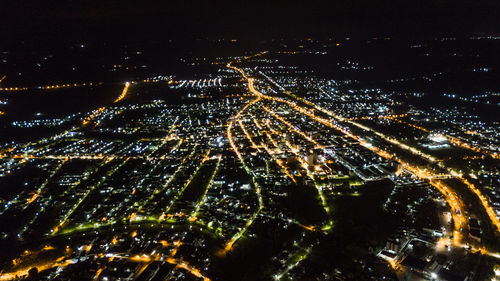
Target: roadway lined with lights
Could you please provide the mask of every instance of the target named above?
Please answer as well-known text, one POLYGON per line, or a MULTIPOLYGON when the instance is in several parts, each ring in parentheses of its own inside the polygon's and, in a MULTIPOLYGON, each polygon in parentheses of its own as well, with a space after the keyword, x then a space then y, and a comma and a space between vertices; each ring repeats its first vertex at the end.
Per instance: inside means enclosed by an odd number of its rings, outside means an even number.
POLYGON ((191 214, 189 215, 190 219, 190 221, 192 221, 196 220, 199 213, 199 211, 201 207, 204 203, 209 190, 214 180, 214 179, 218 172, 220 163, 222 158, 222 155, 218 154, 220 155, 217 155, 217 161, 216 166, 205 188, 205 190, 203 194, 196 204, 195 203, 195 208, 191 214))
MULTIPOLYGON (((276 100, 283 101, 280 99, 271 97, 264 95, 254 89, 253 82, 254 82, 253 78, 248 78, 244 72, 244 71, 231 65, 230 62, 227 67, 231 68, 241 73, 243 77, 247 78, 248 84, 248 90, 257 97, 253 102, 257 102, 261 99, 272 100, 276 100)), ((236 146, 233 141, 231 133, 232 125, 233 125, 231 120, 228 127, 228 136, 230 143, 237 155, 240 160, 243 164, 245 169, 248 169, 244 163, 243 159, 236 146)), ((309 141, 317 144, 313 139, 309 137, 289 123, 281 118, 280 122, 283 122, 293 129, 294 132, 300 135, 309 141)), ((326 199, 322 193, 321 187, 319 187, 315 182, 315 186, 318 191, 319 195, 321 199, 322 205, 328 214, 330 210, 326 203, 326 199)), ((231 241, 235 241, 242 235, 236 235, 226 244, 225 251, 230 249, 234 243, 231 241)), ((333 221, 329 221, 321 228, 325 231, 332 229, 333 221)), ((239 118, 241 114, 244 110, 252 104, 248 103, 235 117, 235 119, 239 118)), ((258 124, 257 119, 252 118, 256 126, 260 130, 262 130, 262 126, 258 124)), ((265 149, 272 158, 273 154, 268 147, 263 144, 265 149)), ((250 222, 249 220, 244 230, 250 225, 254 218, 252 218, 250 222)), ((271 141, 271 143, 274 143, 272 137, 268 134, 266 134, 271 141)), ((305 227, 308 231, 313 231, 314 229, 310 227, 305 227)), ((314 177, 307 170, 308 176, 312 177, 314 182, 314 177)), ((251 136, 244 133, 247 138, 251 141, 251 136)), ((296 155, 300 162, 301 159, 299 155, 296 155)), ((280 163, 278 161, 278 165, 284 168, 280 163)))
MULTIPOLYGON (((162 240, 157 242, 164 248, 167 247, 174 247, 168 256, 161 253, 141 254, 132 255, 124 253, 100 253, 95 256, 99 258, 104 259, 110 262, 116 259, 121 259, 140 264, 140 266, 134 275, 134 279, 138 278, 145 270, 149 265, 156 261, 163 261, 168 263, 174 265, 176 270, 181 269, 186 271, 190 274, 205 281, 209 281, 211 280, 198 269, 181 258, 174 258, 179 248, 183 243, 179 240, 170 243, 162 240)), ((56 259, 45 262, 41 262, 33 265, 26 266, 15 271, 3 273, 0 276, 0 281, 6 281, 15 280, 28 276, 30 268, 36 267, 39 272, 58 267, 65 267, 72 264, 74 264, 78 261, 69 258, 68 254, 71 253, 71 249, 67 247, 64 255, 59 257, 56 259)), ((101 266, 96 272, 93 279, 96 280, 106 268, 106 266, 101 266)), ((92 244, 85 246, 81 251, 89 252, 92 248, 92 244)), ((111 242, 113 245, 118 242, 115 236, 111 242)), ((50 246, 46 246, 42 251, 46 249, 55 249, 50 246)), ((131 236, 138 235, 135 231, 131 236)), ((33 255, 37 253, 28 253, 33 255)))
POLYGON ((183 186, 180 191, 179 191, 171 202, 169 206, 167 207, 163 213, 164 214, 168 214, 170 210, 178 199, 179 199, 187 188, 198 173, 198 172, 203 166, 205 162, 209 159, 209 155, 211 151, 210 148, 204 155, 200 163, 196 169, 191 175, 191 176, 183 186))
MULTIPOLYGON (((35 265, 39 272, 42 271, 58 267, 65 267, 72 264, 76 264, 76 261, 69 259, 64 259, 68 256, 62 256, 55 260, 42 263, 35 264, 35 265)), ((0 274, 0 281, 18 280, 19 277, 27 277, 29 273, 29 270, 34 266, 32 265, 25 268, 19 269, 13 272, 8 272, 0 274)))
MULTIPOLYGON (((461 175, 458 175, 450 169, 448 168, 449 173, 444 176, 450 177, 456 177, 466 185, 470 191, 474 193, 480 201, 490 220, 499 233, 500 231, 500 222, 485 196, 477 188, 461 175)), ((401 143, 378 132, 350 120, 349 122, 363 129, 373 132, 385 140, 397 145, 406 150, 408 150, 415 154, 420 156, 432 162, 436 162, 435 158, 418 150, 401 143)), ((449 190, 450 188, 441 183, 432 180, 432 178, 442 177, 443 175, 438 175, 434 174, 431 176, 425 173, 420 176, 430 179, 430 183, 442 193, 446 193, 451 194, 449 190)), ((454 137, 444 136, 447 138, 453 143, 461 147, 469 149, 479 153, 486 153, 478 148, 474 148, 466 144, 459 141, 457 142, 454 137)), ((449 195, 453 198, 449 199, 453 205, 463 205, 463 203, 459 204, 455 194, 455 196, 449 195)), ((454 217, 454 219, 459 221, 458 226, 464 226, 468 225, 463 220, 463 218, 458 217, 454 217)), ((428 130, 422 127, 412 125, 408 123, 409 126, 422 130, 425 132, 429 132, 428 130)), ((488 153, 493 159, 500 155, 488 153)), ((413 173, 422 173, 414 169, 413 173)), ((460 241, 454 241, 457 243, 460 241)))
MULTIPOLYGON (((193 156, 196 150, 197 144, 192 148, 192 149, 190 154, 183 158, 180 163, 178 168, 175 171, 164 184, 160 187, 155 189, 151 195, 145 200, 139 204, 138 212, 140 212, 144 207, 146 205, 158 194, 164 191, 177 176, 179 172, 183 170, 184 166, 184 163, 193 156)), ((174 147, 171 152, 175 151, 174 147)))
MULTIPOLYGON (((301 156, 296 148, 294 148, 292 144, 285 139, 283 141, 295 157, 300 164, 301 168, 305 171, 307 176, 311 179, 318 193, 319 198, 321 202, 321 205, 327 214, 330 214, 330 209, 327 203, 326 197, 323 193, 322 188, 317 184, 316 177, 312 174, 310 170, 310 166, 301 156)), ((319 144, 311 138, 307 137, 309 138, 305 139, 316 145, 319 144)), ((295 127, 283 119, 277 119, 282 122, 284 121, 287 126, 295 127)), ((324 225, 333 224, 333 222, 329 221, 324 225)), ((272 111, 268 111, 271 115, 272 111)), ((297 128, 296 131, 301 132, 297 128)), ((276 134, 279 136, 281 134, 276 134)), ((278 115, 275 116, 279 117, 278 115)))
MULTIPOLYGON (((258 98, 267 99, 287 104, 297 111, 330 128, 335 129, 352 138, 368 149, 371 150, 384 158, 396 161, 402 165, 408 170, 420 178, 426 179, 433 178, 434 174, 430 172, 426 172, 425 174, 413 172, 421 170, 420 169, 412 166, 393 155, 364 141, 350 132, 345 128, 340 127, 340 126, 320 117, 317 116, 293 102, 274 97, 267 96, 261 93, 254 88, 254 78, 250 78, 245 74, 243 70, 228 64, 229 67, 238 71, 247 79, 249 91, 258 97, 258 98)), ((287 91, 269 78, 267 78, 271 81, 290 96, 340 121, 344 121, 343 118, 310 102, 298 97, 287 91)), ((463 213, 463 207, 458 203, 456 199, 448 194, 444 188, 437 188, 445 198, 450 207, 460 207, 458 212, 463 213)), ((460 231, 459 224, 455 224, 455 229, 454 233, 457 238, 455 240, 457 244, 461 238, 458 234, 460 231)), ((466 220, 457 220, 460 222, 467 223, 466 220)))
POLYGON ((68 220, 74 212, 85 200, 95 189, 99 188, 102 183, 104 183, 107 178, 111 176, 117 171, 124 165, 128 162, 129 159, 126 159, 119 164, 111 170, 106 173, 106 175, 101 178, 97 184, 90 186, 90 187, 87 191, 73 207, 68 211, 66 215, 60 222, 57 226, 52 229, 50 235, 54 235, 64 227, 66 226, 68 220))
MULTIPOLYGON (((495 159, 500 159, 500 154, 497 152, 492 151, 484 149, 480 147, 477 147, 458 138, 450 135, 444 135, 444 137, 446 137, 449 142, 459 147, 473 151, 484 155, 488 155, 491 157, 495 159)), ((430 133, 430 130, 421 126, 408 122, 398 119, 401 116, 396 116, 388 117, 390 116, 385 116, 383 117, 407 126, 410 127, 414 128, 427 133, 430 133)))
POLYGON ((253 223, 261 211, 264 207, 263 200, 260 187, 255 179, 252 171, 248 167, 245 162, 234 141, 232 135, 231 131, 235 120, 238 120, 243 112, 260 100, 258 96, 257 98, 246 104, 236 115, 232 117, 227 126, 227 137, 230 143, 231 147, 237 156, 244 169, 249 176, 254 187, 258 198, 259 206, 250 219, 248 219, 244 227, 238 232, 231 237, 226 243, 222 253, 226 253, 226 252, 231 250, 233 246, 244 234, 253 223))
MULTIPOLYGON (((322 188, 316 181, 316 172, 325 173, 321 166, 315 167, 314 172, 298 151, 297 146, 289 142, 281 132, 284 125, 289 131, 301 137, 318 148, 325 148, 318 141, 309 136, 298 127, 288 120, 288 113, 277 112, 262 104, 255 106, 258 102, 267 101, 284 104, 301 114, 329 128, 335 129, 358 142, 364 147, 382 157, 397 162, 406 170, 420 179, 425 179, 442 194, 450 207, 454 223, 453 241, 455 245, 463 245, 462 229, 468 229, 467 219, 464 215, 464 204, 456 192, 443 182, 442 178, 457 178, 476 194, 494 225, 500 230, 500 224, 487 200, 476 187, 461 175, 441 174, 409 164, 396 155, 375 146, 341 126, 337 121, 343 121, 362 129, 373 133, 384 140, 432 162, 438 161, 434 157, 356 122, 327 114, 325 110, 288 92, 286 93, 295 99, 314 108, 311 110, 293 101, 263 94, 254 87, 255 78, 248 77, 244 71, 228 63, 227 67, 239 72, 247 80, 249 92, 256 98, 249 102, 235 115, 228 120, 226 135, 231 147, 251 181, 258 199, 258 207, 246 221, 244 227, 240 229, 224 243, 223 253, 228 252, 245 234, 260 214, 264 217, 262 210, 264 206, 261 188, 255 178, 255 173, 247 165, 232 134, 238 126, 253 148, 260 152, 265 151, 292 181, 297 182, 281 159, 276 159, 275 155, 280 149, 277 139, 281 139, 295 157, 314 184, 321 200, 321 204, 326 212, 330 213, 322 188), (252 106, 264 111, 273 118, 272 122, 268 119, 260 124, 249 111, 252 106), (245 125, 248 120, 241 117, 248 113, 258 130, 246 130, 245 125), (257 145, 253 140, 255 132, 261 133, 267 137, 267 142, 257 145), (315 114, 315 109, 335 119, 321 117, 315 114), (276 148, 270 148, 271 144, 276 148)), ((161 187, 157 187, 150 196, 138 203, 138 211, 128 215, 128 223, 153 222, 162 223, 166 217, 175 219, 183 217, 195 223, 201 207, 205 202, 206 197, 218 172, 222 158, 221 154, 211 157, 209 148, 199 164, 171 201, 169 206, 158 216, 142 216, 138 214, 155 196, 165 190, 181 171, 185 170, 184 162, 191 161, 198 145, 196 143, 188 155, 184 157, 175 171, 161 187), (170 210, 189 186, 207 160, 214 160, 218 158, 215 167, 203 191, 203 195, 197 200, 193 211, 188 214, 181 213, 171 214, 170 210)), ((68 160, 74 159, 105 160, 100 167, 114 160, 123 160, 115 166, 105 176, 87 190, 80 199, 53 230, 51 235, 62 235, 71 231, 67 226, 70 217, 92 191, 96 189, 131 159, 141 159, 157 161, 155 169, 163 163, 165 156, 151 157, 153 153, 165 145, 168 138, 164 138, 162 143, 147 156, 91 155, 81 155, 67 156, 48 155, 36 156, 32 154, 0 155, 0 158, 23 159, 55 159, 63 161, 58 166, 27 201, 25 209, 39 198, 47 184, 68 160)), ((175 247, 169 256, 154 253, 130 256, 123 254, 106 254, 111 262, 114 258, 141 263, 133 278, 138 278, 152 262, 163 261, 175 265, 175 269, 181 269, 196 277, 209 281, 200 271, 181 258, 174 258, 182 242, 180 240, 172 243, 167 242, 161 243, 164 247, 174 245, 175 247)), ((288 218, 289 223, 294 223, 309 231, 331 231, 333 223, 330 219, 323 227, 303 225, 288 218)), ((310 249, 296 262, 288 265, 279 273, 273 276, 277 281, 310 255, 310 249)), ((82 126, 87 125, 100 115, 106 108, 102 107, 92 113, 82 121, 82 126)), ((67 266, 64 256, 59 260, 40 267, 40 271, 60 266, 67 266)), ((118 221, 102 221, 102 222, 84 226, 92 229, 112 225, 118 221)), ((125 98, 129 87, 128 81, 121 94, 113 103, 117 103, 125 98)), ((185 141, 181 138, 168 154, 178 149, 185 141)), ((0 276, 0 281, 11 280, 14 273, 6 273, 8 277, 0 276)), ((100 267, 96 273, 96 280, 106 267, 100 267)), ((27 270, 19 270, 21 276, 27 275, 27 270)), ((111 243, 116 244, 117 239, 115 235, 111 243)), ((397 118, 384 116, 383 118, 397 118)))
MULTIPOLYGON (((296 184, 296 180, 294 176, 289 172, 288 168, 284 165, 282 160, 275 157, 274 154, 270 148, 264 143, 261 144, 262 147, 266 152, 277 164, 283 171, 285 175, 289 177, 296 184)), ((275 147, 278 149, 278 145, 277 144, 274 140, 269 134, 268 132, 263 132, 273 145, 275 147)), ((252 143, 253 143, 252 138, 252 136, 247 133, 245 135, 248 140, 252 143)), ((243 124, 240 123, 240 125, 245 132, 243 125, 243 124)), ((254 119, 255 122, 258 123, 258 121, 254 119)))
MULTIPOLYGON (((434 178, 444 177, 442 174, 436 174, 432 172, 427 172, 423 173, 421 169, 414 167, 398 158, 394 155, 373 146, 365 143, 365 147, 376 152, 379 155, 387 159, 391 159, 395 160, 402 165, 408 170, 420 178, 429 180, 430 184, 437 188, 444 196, 450 206, 460 207, 460 213, 463 213, 463 202, 461 205, 455 196, 451 196, 449 192, 450 187, 432 180, 434 178)), ((489 218, 491 223, 495 226, 497 231, 500 232, 500 223, 488 201, 477 188, 461 176, 457 176, 462 182, 468 186, 469 190, 476 194, 480 201, 489 218)), ((412 147, 400 143, 399 141, 388 138, 370 128, 366 128, 380 136, 385 140, 397 145, 402 148, 433 162, 437 160, 435 158, 420 151, 412 147)), ((331 112, 320 107, 304 99, 297 97, 286 90, 268 77, 266 76, 267 79, 271 81, 286 93, 292 97, 297 99, 334 118, 340 121, 344 121, 344 118, 336 115, 331 112)), ((459 233, 460 228, 457 229, 458 225, 462 225, 463 227, 467 227, 467 221, 462 218, 455 218, 460 222, 455 227, 455 234, 459 233)), ((360 138, 341 128, 341 132, 361 142, 360 138)), ((338 127, 325 120, 317 119, 322 123, 329 127, 338 129, 338 127)), ((451 172, 446 177, 455 177, 451 172)), ((460 239, 454 239, 455 243, 458 243, 460 239)), ((351 121, 346 121, 352 124, 357 122, 351 121)), ((495 158, 495 154, 490 156, 495 158)), ((358 124, 353 124, 359 127, 358 124)))
MULTIPOLYGON (((31 87, 19 86, 10 87, 6 87, 0 88, 0 92, 14 92, 18 91, 37 90, 51 90, 69 88, 88 86, 101 85, 104 83, 84 82, 86 83, 69 83, 65 84, 47 85, 31 87)), ((5 76, 0 80, 0 84, 1 82, 5 76)))
POLYGON ((113 103, 116 103, 124 99, 127 94, 130 84, 130 82, 126 82, 122 92, 121 95, 114 100, 113 103))

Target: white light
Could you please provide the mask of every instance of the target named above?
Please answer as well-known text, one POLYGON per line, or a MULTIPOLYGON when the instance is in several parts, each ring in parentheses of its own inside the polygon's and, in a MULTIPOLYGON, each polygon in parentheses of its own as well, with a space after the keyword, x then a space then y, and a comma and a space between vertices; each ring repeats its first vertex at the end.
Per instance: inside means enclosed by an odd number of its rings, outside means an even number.
POLYGON ((447 138, 445 136, 437 134, 433 134, 429 136, 429 140, 430 139, 435 142, 439 143, 442 142, 446 142, 447 140, 447 138))

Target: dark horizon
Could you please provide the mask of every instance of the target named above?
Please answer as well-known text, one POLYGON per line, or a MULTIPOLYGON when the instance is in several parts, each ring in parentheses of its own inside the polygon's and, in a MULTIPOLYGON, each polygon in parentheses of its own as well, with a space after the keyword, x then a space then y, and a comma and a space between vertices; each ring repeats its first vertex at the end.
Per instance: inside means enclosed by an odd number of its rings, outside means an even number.
POLYGON ((481 33, 498 33, 500 25, 500 4, 489 1, 422 1, 410 3, 388 0, 376 3, 363 0, 351 2, 324 3, 324 1, 293 2, 260 4, 241 1, 219 1, 215 3, 188 1, 181 3, 169 3, 151 0, 138 3, 134 1, 109 1, 90 5, 85 1, 78 0, 61 3, 55 1, 47 3, 23 2, 7 3, 3 5, 4 15, 0 21, 0 32, 6 44, 24 41, 32 43, 71 40, 123 41, 130 42, 163 36, 170 39, 220 38, 224 37, 250 41, 274 38, 328 37, 345 36, 355 37, 390 36, 410 38, 443 35, 466 35, 481 33))

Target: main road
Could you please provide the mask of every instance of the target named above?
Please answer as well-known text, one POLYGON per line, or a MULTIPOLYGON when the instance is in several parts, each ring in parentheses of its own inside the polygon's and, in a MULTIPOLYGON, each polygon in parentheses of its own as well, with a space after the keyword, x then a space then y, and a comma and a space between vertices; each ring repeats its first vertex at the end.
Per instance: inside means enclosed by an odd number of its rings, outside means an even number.
MULTIPOLYGON (((266 95, 256 90, 254 84, 257 78, 251 77, 241 68, 234 66, 233 63, 228 63, 227 67, 240 73, 247 82, 249 91, 259 99, 271 100, 277 102, 286 104, 298 112, 330 128, 336 129, 345 135, 357 141, 363 146, 384 158, 396 161, 406 170, 421 179, 426 180, 442 194, 450 207, 454 223, 453 241, 455 245, 462 245, 463 236, 462 231, 468 228, 468 220, 464 217, 465 211, 464 205, 459 195, 454 192, 451 187, 444 183, 441 178, 457 178, 464 182, 468 187, 479 199, 493 226, 500 232, 500 223, 488 201, 475 186, 460 175, 445 174, 439 173, 413 165, 401 159, 395 154, 389 152, 363 140, 363 138, 354 134, 343 127, 339 126, 339 122, 345 121, 345 119, 333 113, 295 95, 287 91, 277 83, 270 78, 263 75, 270 81, 286 93, 292 100, 275 97, 266 95), (315 114, 314 109, 334 119, 334 122, 315 114), (311 108, 299 105, 304 104, 311 108)), ((430 155, 423 153, 417 149, 401 143, 369 128, 366 128, 354 122, 348 122, 362 129, 372 131, 384 140, 401 148, 432 162, 437 160, 430 155)), ((265 53, 260 53, 256 55, 261 55, 265 53)))

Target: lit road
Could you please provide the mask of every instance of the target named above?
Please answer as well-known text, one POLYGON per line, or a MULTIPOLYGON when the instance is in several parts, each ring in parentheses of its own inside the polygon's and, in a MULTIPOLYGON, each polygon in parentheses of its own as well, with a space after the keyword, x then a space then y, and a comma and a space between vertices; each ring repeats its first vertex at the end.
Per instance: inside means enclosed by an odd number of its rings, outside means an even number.
MULTIPOLYGON (((154 120, 175 120, 169 131, 164 121, 156 121, 163 137, 142 137, 137 124, 124 131, 133 135, 134 142, 121 142, 118 150, 113 150, 112 142, 104 142, 104 148, 87 136, 79 138, 79 132, 68 134, 74 130, 110 132, 102 125, 117 112, 136 105, 125 104, 131 83, 126 82, 120 95, 113 102, 119 105, 106 105, 86 114, 80 124, 47 140, 3 150, 0 154, 1 160, 16 165, 43 160, 48 163, 46 177, 33 186, 27 185, 24 193, 5 204, 7 210, 12 203, 19 211, 32 210, 37 213, 66 197, 70 200, 47 228, 46 241, 68 239, 67 253, 52 260, 47 259, 38 266, 40 271, 64 267, 73 263, 75 255, 94 257, 99 263, 92 275, 96 281, 110 270, 108 263, 116 259, 133 264, 131 279, 142 278, 160 268, 158 264, 171 264, 174 272, 209 281, 203 270, 210 274, 210 263, 197 260, 186 261, 185 252, 196 246, 191 236, 199 234, 214 237, 219 250, 206 255, 226 255, 246 239, 260 235, 260 227, 271 221, 291 228, 297 234, 293 241, 283 241, 289 244, 272 277, 276 280, 286 279, 292 275, 294 269, 310 257, 316 238, 335 230, 329 194, 357 195, 334 189, 337 183, 355 186, 366 180, 361 173, 345 174, 355 169, 341 162, 343 150, 334 151, 338 142, 356 143, 346 154, 360 152, 360 159, 385 164, 399 163, 399 171, 425 181, 443 197, 449 207, 453 223, 444 231, 447 245, 462 247, 470 241, 466 234, 469 228, 468 203, 447 179, 458 179, 477 197, 493 225, 500 231, 500 224, 490 203, 473 181, 461 174, 454 173, 435 157, 390 135, 382 133, 356 119, 346 119, 288 91, 262 72, 270 83, 260 81, 250 69, 228 63, 229 77, 243 77, 245 91, 225 103, 240 105, 232 112, 227 110, 220 121, 206 120, 217 139, 208 139, 209 133, 197 129, 198 136, 189 132, 193 128, 205 128, 204 121, 189 117, 177 124, 185 115, 168 112, 154 120), (273 196, 287 196, 287 188, 297 188, 305 185, 314 196, 315 211, 322 212, 321 221, 292 217, 284 211, 273 213, 279 206, 273 196), (87 160, 93 168, 64 182, 59 179, 61 171, 71 170, 72 160, 87 160), (156 241, 144 248, 123 253, 125 243, 140 243, 152 232, 157 233, 156 241), (437 168, 425 167, 405 158, 406 151, 437 168), (46 196, 50 188, 58 181, 62 182, 57 198, 46 196), (244 181, 231 183, 226 177, 228 171, 234 171, 244 181), (79 235, 90 241, 82 250, 75 250, 79 235), (113 198, 113 204, 94 202, 93 198, 113 198), (125 184, 132 165, 134 176, 131 185, 125 184), (111 231, 104 245, 96 240, 111 231), (277 95, 271 84, 285 93, 277 95), (82 153, 75 152, 73 146, 83 148, 82 153), (276 189, 266 187, 275 182, 276 189), (133 150, 132 156, 122 155, 133 150)), ((0 280, 12 280, 15 275, 24 276, 28 274, 27 258, 20 256, 21 266, 14 266, 0 276, 0 280)), ((220 78, 181 81, 176 87, 209 87, 221 85, 220 78)), ((39 222, 32 219, 17 236, 21 242, 35 232, 27 227, 39 222)), ((386 115, 370 117, 397 121, 407 115, 386 115)), ((392 172, 380 169, 382 176, 375 172, 369 180, 389 177, 392 172)), ((498 253, 490 249, 478 248, 483 254, 498 258, 498 253)), ((256 58, 264 52, 234 62, 256 58)), ((297 198, 306 204, 310 198, 297 198)), ((420 130, 425 128, 407 124, 420 130)), ((372 163, 364 166, 372 169, 372 163)))
POLYGON ((245 105, 236 115, 232 117, 227 126, 227 137, 230 143, 232 150, 235 152, 243 167, 249 176, 256 192, 258 199, 259 205, 257 210, 253 214, 242 229, 231 237, 226 243, 224 249, 224 253, 231 250, 235 242, 239 240, 253 223, 256 219, 258 215, 264 207, 260 186, 256 181, 254 177, 253 173, 247 166, 233 139, 232 134, 233 123, 240 118, 243 112, 247 110, 251 106, 258 102, 261 99, 258 97, 245 105))
MULTIPOLYGON (((488 201, 475 186, 465 179, 460 175, 453 174, 451 171, 447 174, 437 173, 416 167, 383 150, 363 141, 360 137, 354 135, 350 132, 337 126, 329 121, 311 114, 306 110, 291 102, 286 102, 298 111, 304 113, 313 119, 331 128, 337 129, 346 135, 356 140, 369 149, 375 152, 379 155, 387 159, 392 159, 397 161, 406 169, 418 177, 424 179, 430 180, 431 185, 437 188, 446 199, 449 205, 460 213, 464 213, 463 203, 459 203, 458 196, 454 195, 449 191, 451 188, 443 183, 431 179, 444 178, 451 178, 456 177, 462 181, 479 199, 485 211, 490 219, 491 224, 500 232, 500 223, 488 201)), ((427 160, 433 162, 437 161, 434 157, 422 152, 417 149, 401 143, 398 141, 357 123, 353 121, 346 121, 365 130, 372 131, 383 139, 427 160)), ((308 101, 297 97, 289 92, 285 90, 270 78, 266 76, 266 78, 279 87, 288 95, 332 117, 338 121, 345 121, 345 119, 308 101)), ((456 216, 455 219, 460 223, 456 223, 455 232, 457 236, 460 231, 459 225, 467 229, 467 221, 465 218, 456 216)), ((274 98, 270 98, 276 101, 280 101, 280 99, 274 98)), ((458 243, 460 239, 456 238, 454 241, 458 243)), ((253 85, 253 81, 249 80, 249 84, 253 85)))
MULTIPOLYGON (((429 170, 416 167, 400 159, 395 155, 376 147, 336 124, 326 119, 319 117, 310 111, 294 102, 278 98, 265 95, 255 89, 254 84, 255 78, 249 77, 243 70, 228 63, 227 67, 237 71, 247 80, 249 91, 259 98, 288 104, 292 108, 298 112, 305 115, 322 124, 338 130, 344 134, 358 141, 365 147, 373 151, 384 158, 394 160, 398 162, 407 170, 422 179, 429 180, 430 184, 436 188, 444 197, 451 208, 455 223, 454 228, 454 240, 455 244, 460 244, 463 238, 461 234, 461 229, 468 229, 468 220, 462 216, 465 212, 463 204, 455 193, 451 191, 451 187, 436 179, 446 177, 454 177, 450 175, 437 174, 429 170)), ((435 162, 435 158, 416 149, 407 145, 403 144, 398 141, 357 123, 352 121, 347 121, 350 123, 365 130, 372 131, 386 141, 430 161, 435 162)), ((477 194, 493 225, 500 230, 500 226, 491 206, 489 206, 487 201, 474 186, 469 183, 469 188, 477 194)), ((298 98, 294 95, 286 91, 288 95, 337 120, 337 122, 344 121, 344 119, 308 101, 298 98)), ((289 128, 295 128, 291 124, 289 128)), ((278 85, 274 80, 274 84, 278 85)))
POLYGON ((121 94, 118 98, 114 100, 114 103, 116 103, 124 99, 127 94, 130 84, 130 82, 126 82, 123 90, 121 94))

